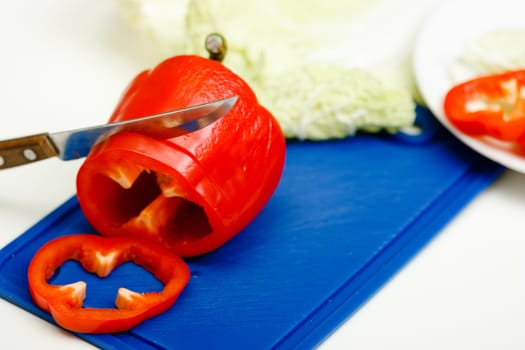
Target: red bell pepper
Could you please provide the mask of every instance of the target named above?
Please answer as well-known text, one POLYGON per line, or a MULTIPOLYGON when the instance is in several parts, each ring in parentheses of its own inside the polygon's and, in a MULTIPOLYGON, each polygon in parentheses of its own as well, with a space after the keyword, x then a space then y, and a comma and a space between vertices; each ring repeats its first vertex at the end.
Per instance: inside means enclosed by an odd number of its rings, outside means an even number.
POLYGON ((487 135, 505 141, 519 142, 525 135, 525 69, 479 77, 457 85, 450 89, 445 97, 444 104, 445 114, 452 124, 464 133, 474 136, 480 136, 487 135))
POLYGON ((30 294, 36 304, 44 310, 49 312, 57 323, 64 328, 72 331, 86 333, 110 333, 128 330, 147 319, 162 313, 172 306, 190 279, 189 269, 183 261, 162 246, 134 238, 106 238, 90 234, 79 234, 58 238, 45 244, 32 258, 28 271, 28 279, 30 294), (46 282, 62 264, 69 260, 78 260, 84 269, 101 277, 109 275, 114 268, 127 261, 131 261, 143 267, 157 277, 165 286, 161 292, 149 292, 141 294, 120 287, 115 302, 117 309, 91 308, 82 308, 86 287, 85 281, 62 286, 52 285, 46 282))
POLYGON ((134 79, 110 118, 110 122, 126 120, 142 116, 204 103, 237 95, 238 101, 225 116, 213 124, 193 133, 162 141, 152 139, 138 133, 119 133, 93 149, 79 170, 77 177, 77 194, 80 205, 86 217, 98 232, 107 236, 137 236, 161 243, 181 257, 201 255, 219 247, 247 226, 265 206, 279 183, 285 159, 285 139, 277 121, 258 101, 249 86, 239 77, 219 62, 196 56, 175 56, 166 60, 153 69, 141 73, 134 79))

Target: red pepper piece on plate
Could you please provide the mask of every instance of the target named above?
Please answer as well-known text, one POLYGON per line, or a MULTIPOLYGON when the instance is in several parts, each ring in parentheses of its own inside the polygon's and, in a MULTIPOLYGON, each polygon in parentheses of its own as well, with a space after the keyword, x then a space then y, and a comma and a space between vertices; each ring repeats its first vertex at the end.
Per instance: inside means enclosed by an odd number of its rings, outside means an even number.
POLYGON ((219 62, 188 54, 167 59, 151 70, 144 71, 133 80, 110 119, 115 122, 227 98, 235 95, 239 97, 232 109, 218 121, 196 132, 162 141, 152 139, 138 133, 119 133, 93 149, 79 170, 77 178, 77 193, 80 205, 87 219, 103 236, 137 236, 161 243, 181 257, 188 257, 206 253, 219 247, 238 233, 254 219, 270 199, 281 178, 285 156, 285 139, 277 121, 257 100, 252 90, 243 80, 219 62))
POLYGON ((472 136, 491 136, 499 140, 517 142, 525 133, 525 69, 479 77, 452 87, 445 96, 444 107, 445 114, 452 124, 465 133, 472 136))
POLYGON ((134 238, 107 238, 89 234, 78 234, 58 238, 47 243, 35 254, 30 263, 28 271, 28 279, 30 294, 36 304, 44 310, 49 312, 57 323, 64 328, 75 332, 88 333, 111 333, 125 331, 130 329, 147 319, 162 313, 172 306, 188 282, 190 275, 187 265, 178 257, 162 246, 134 238), (86 283, 82 281, 62 286, 49 284, 48 280, 60 266, 68 260, 76 260, 88 271, 102 277, 109 275, 113 269, 125 262, 131 261, 143 267, 159 279, 164 285, 164 290, 156 292, 137 293, 124 288, 119 289, 115 302, 116 308, 86 308, 82 307, 86 289, 86 283))

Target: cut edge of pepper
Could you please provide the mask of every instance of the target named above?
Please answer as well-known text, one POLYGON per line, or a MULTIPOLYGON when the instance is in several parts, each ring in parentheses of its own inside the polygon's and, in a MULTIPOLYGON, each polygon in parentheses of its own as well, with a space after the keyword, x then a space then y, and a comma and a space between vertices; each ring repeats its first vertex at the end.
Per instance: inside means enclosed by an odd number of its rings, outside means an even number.
POLYGON ((90 234, 76 234, 56 238, 40 248, 31 260, 27 273, 30 294, 34 302, 42 309, 49 312, 57 324, 66 329, 82 333, 113 333, 128 330, 142 322, 167 310, 176 300, 189 281, 190 277, 189 268, 181 259, 165 248, 157 244, 131 237, 121 238, 108 238, 90 234), (51 285, 48 281, 59 267, 67 260, 78 260, 86 271, 105 277, 115 268, 125 262, 132 262, 144 268, 161 280, 165 288, 160 292, 139 293, 120 287, 115 300, 116 308, 83 308, 86 289, 86 283, 81 281, 65 285, 51 285), (111 249, 116 252, 120 249, 120 253, 114 255, 101 253, 97 248, 104 252, 108 245, 114 245, 111 249), (142 260, 148 253, 150 257, 142 260), (100 256, 109 257, 100 260, 100 256))

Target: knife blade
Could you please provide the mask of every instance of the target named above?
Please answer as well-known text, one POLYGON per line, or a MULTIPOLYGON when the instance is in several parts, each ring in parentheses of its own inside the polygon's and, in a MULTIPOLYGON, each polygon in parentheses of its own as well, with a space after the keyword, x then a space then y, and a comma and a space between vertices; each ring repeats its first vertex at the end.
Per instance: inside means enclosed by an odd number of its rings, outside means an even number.
POLYGON ((134 131, 156 139, 166 139, 190 133, 203 128, 215 122, 228 112, 236 102, 238 97, 234 96, 229 98, 162 113, 124 121, 65 131, 51 133, 47 132, 0 141, 0 170, 26 164, 56 156, 63 160, 70 160, 85 157, 94 145, 105 140, 116 133, 124 131, 134 131))

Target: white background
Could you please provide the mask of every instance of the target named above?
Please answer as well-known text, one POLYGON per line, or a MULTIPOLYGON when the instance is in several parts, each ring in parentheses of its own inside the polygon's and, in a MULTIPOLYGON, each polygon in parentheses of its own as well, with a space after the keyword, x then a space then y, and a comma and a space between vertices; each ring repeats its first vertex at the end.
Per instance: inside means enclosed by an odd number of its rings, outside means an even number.
MULTIPOLYGON (((521 349, 525 348, 525 257, 523 253, 525 244, 525 175, 509 171, 474 200, 418 255, 365 305, 321 345, 321 349, 521 349)), ((110 0, 67 0, 13 1, 1 0, 0 35, 2 46, 0 58, 0 139, 45 131, 56 131, 106 122, 124 88, 136 73, 157 63, 151 44, 141 39, 130 28, 110 0)), ((65 162, 52 159, 24 167, 0 171, 0 246, 4 246, 75 193, 74 180, 79 161, 65 162)), ((88 349, 92 346, 0 298, 0 348, 88 349)), ((406 16, 412 15, 407 7, 406 16)))

